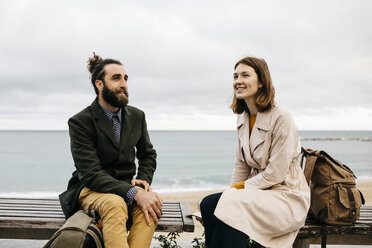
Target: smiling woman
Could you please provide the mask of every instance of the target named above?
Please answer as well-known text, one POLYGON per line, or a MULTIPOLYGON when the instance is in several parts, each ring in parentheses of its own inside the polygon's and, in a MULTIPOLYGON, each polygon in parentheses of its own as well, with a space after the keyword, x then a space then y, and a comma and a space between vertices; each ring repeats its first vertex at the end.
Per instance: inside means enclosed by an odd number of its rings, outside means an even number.
POLYGON ((239 114, 249 110, 247 103, 244 99, 251 99, 253 104, 251 104, 250 109, 253 110, 264 111, 269 109, 273 106, 274 102, 275 92, 268 67, 265 61, 251 57, 247 57, 237 62, 234 67, 235 71, 233 75, 234 79, 233 88, 234 86, 234 95, 233 102, 231 106, 234 113, 239 114))
POLYGON ((288 112, 281 106, 274 102, 274 89, 266 62, 262 59, 251 57, 246 57, 235 64, 234 80, 233 84, 234 98, 231 107, 234 113, 238 114, 237 126, 238 136, 238 141, 235 166, 231 180, 231 187, 222 193, 213 194, 204 198, 200 205, 202 215, 205 228, 206 247, 246 247, 248 238, 268 247, 291 247, 300 228, 304 225, 310 201, 309 189, 298 162, 300 146, 297 128, 288 112))
POLYGON ((236 68, 236 72, 234 74, 234 84, 235 96, 240 99, 242 99, 252 97, 256 94, 259 89, 262 88, 262 83, 258 81, 258 77, 253 68, 247 65, 243 64, 239 64, 236 68))

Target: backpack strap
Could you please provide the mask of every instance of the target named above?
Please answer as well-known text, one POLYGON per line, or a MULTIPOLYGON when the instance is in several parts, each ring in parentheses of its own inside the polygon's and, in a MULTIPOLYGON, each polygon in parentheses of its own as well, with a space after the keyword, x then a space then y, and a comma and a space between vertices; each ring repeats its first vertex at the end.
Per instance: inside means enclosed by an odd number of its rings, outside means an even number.
POLYGON ((363 205, 365 205, 365 200, 363 195, 361 191, 359 190, 358 190, 360 194, 361 200, 363 205))
POLYGON ((93 218, 93 220, 92 220, 87 228, 86 233, 89 234, 94 241, 96 248, 103 248, 104 246, 104 244, 102 232, 102 221, 97 211, 90 209, 85 212, 87 215, 93 218))
POLYGON ((92 237, 96 245, 96 248, 103 248, 104 244, 103 237, 102 239, 102 234, 98 227, 92 224, 88 227, 88 228, 86 232, 92 237))
POLYGON ((315 164, 318 157, 316 154, 314 155, 312 150, 310 149, 306 149, 302 147, 301 146, 301 151, 302 155, 301 160, 301 168, 303 163, 303 159, 305 156, 306 160, 305 164, 304 173, 305 177, 308 184, 309 185, 314 169, 315 164))
POLYGON ((354 217, 356 214, 356 205, 354 195, 351 189, 352 188, 345 188, 347 189, 348 197, 350 205, 350 217, 354 217))

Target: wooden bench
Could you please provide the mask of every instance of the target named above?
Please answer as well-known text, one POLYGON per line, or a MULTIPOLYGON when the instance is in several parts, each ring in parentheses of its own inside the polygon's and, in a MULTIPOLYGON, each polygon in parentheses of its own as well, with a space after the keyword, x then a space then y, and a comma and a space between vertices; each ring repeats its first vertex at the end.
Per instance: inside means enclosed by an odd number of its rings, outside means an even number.
MULTIPOLYGON (((372 206, 362 206, 360 219, 351 226, 326 226, 327 238, 327 244, 350 245, 372 245, 372 206)), ((301 228, 298 234, 295 242, 293 246, 295 248, 308 248, 310 244, 321 244, 322 239, 321 232, 321 226, 313 223, 307 219, 305 226, 301 228)))
MULTIPOLYGON (((361 215, 359 220, 351 226, 326 226, 327 238, 327 244, 350 245, 372 245, 372 206, 361 206, 361 215)), ((321 244, 322 238, 321 225, 313 223, 311 220, 307 220, 304 226, 301 228, 293 245, 293 248, 309 248, 309 244, 321 244)), ((196 213, 193 213, 197 220, 203 224, 202 219, 200 212, 196 213)))
MULTIPOLYGON (((64 224, 65 218, 62 212, 58 199, 37 199, 15 198, 0 198, 0 239, 34 239, 47 240, 64 224)), ((156 229, 156 231, 167 232, 173 231, 182 232, 194 232, 194 224, 193 219, 188 215, 190 214, 188 206, 186 202, 169 202, 163 202, 162 216, 156 229)))

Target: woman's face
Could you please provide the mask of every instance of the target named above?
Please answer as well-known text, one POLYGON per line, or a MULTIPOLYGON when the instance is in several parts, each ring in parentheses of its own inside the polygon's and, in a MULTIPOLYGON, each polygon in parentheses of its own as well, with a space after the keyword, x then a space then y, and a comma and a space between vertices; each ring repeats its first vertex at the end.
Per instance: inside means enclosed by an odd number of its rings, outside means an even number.
POLYGON ((233 76, 234 80, 233 84, 234 92, 235 96, 239 99, 248 99, 254 97, 258 90, 258 88, 262 88, 262 84, 258 82, 258 77, 254 69, 251 67, 247 65, 243 64, 239 64, 236 68, 234 73, 233 76))

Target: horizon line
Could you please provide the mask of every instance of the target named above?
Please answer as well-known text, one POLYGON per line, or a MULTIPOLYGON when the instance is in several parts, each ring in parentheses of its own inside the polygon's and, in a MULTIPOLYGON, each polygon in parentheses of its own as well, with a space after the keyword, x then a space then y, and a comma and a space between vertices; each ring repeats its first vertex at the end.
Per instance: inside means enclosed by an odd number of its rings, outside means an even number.
MULTIPOLYGON (((211 129, 148 129, 148 131, 236 131, 236 129, 215 129, 217 130, 211 129)), ((372 129, 300 129, 297 131, 372 131, 372 129)), ((68 131, 68 129, 0 129, 1 132, 6 131, 68 131)))

